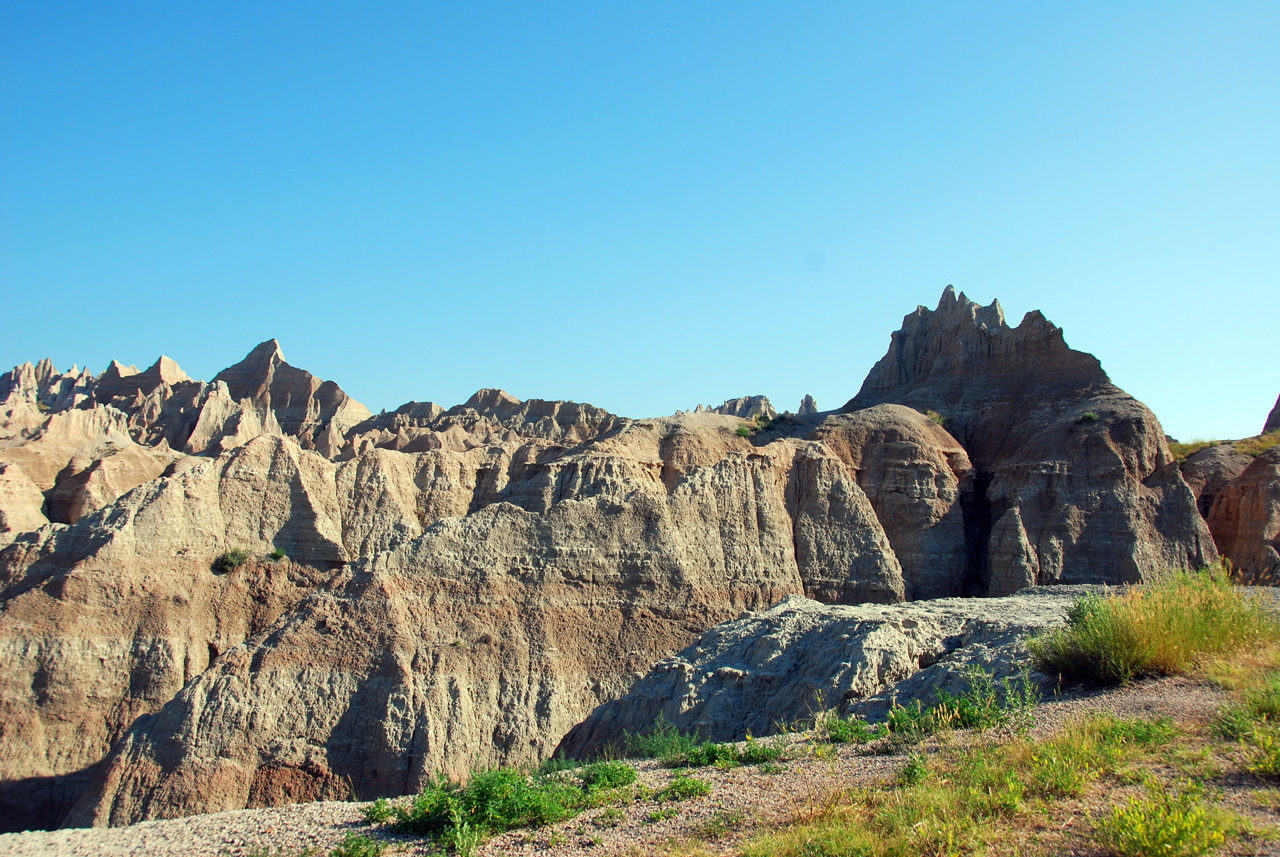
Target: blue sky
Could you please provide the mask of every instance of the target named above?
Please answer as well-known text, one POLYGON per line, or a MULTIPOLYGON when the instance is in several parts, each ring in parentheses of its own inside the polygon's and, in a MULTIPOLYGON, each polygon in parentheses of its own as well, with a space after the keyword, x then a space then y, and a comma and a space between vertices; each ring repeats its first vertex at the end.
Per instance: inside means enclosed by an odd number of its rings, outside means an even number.
POLYGON ((907 312, 935 302, 949 282, 984 304, 998 297, 1012 323, 1038 307, 1181 438, 1255 434, 1280 391, 1276 352, 1280 289, 1280 3, 1146 4, 368 3, 66 4, 8 1, 0 6, 0 365, 44 357, 101 371, 112 357, 144 367, 162 352, 205 379, 264 339, 278 337, 290 362, 332 379, 376 411, 412 399, 457 403, 481 386, 503 387, 517 396, 585 400, 629 416, 649 416, 757 392, 792 410, 808 392, 826 409, 851 398, 907 312))

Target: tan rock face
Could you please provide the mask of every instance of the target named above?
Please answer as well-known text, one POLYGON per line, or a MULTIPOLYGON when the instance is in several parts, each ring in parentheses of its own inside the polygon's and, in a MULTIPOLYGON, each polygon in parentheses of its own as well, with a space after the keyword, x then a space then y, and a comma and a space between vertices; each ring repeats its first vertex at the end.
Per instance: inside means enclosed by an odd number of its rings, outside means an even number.
POLYGON ((1201 566, 1217 560, 1215 545, 1195 507, 1195 498, 1169 453, 1160 424, 1147 408, 1111 384, 1095 357, 1069 349, 1060 331, 1037 312, 1029 312, 1017 329, 1006 325, 998 302, 983 308, 947 287, 937 310, 917 309, 893 336, 888 354, 872 369, 859 393, 844 409, 854 412, 888 401, 933 413, 964 448, 974 468, 972 495, 963 502, 975 573, 988 594, 1000 595, 1037 583, 1095 583, 1139 580, 1166 567, 1201 566))

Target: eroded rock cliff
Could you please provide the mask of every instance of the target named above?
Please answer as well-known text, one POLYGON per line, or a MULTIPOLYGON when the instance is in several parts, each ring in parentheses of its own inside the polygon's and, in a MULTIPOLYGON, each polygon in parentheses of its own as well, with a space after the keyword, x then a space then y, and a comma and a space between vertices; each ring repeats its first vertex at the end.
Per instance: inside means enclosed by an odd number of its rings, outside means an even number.
POLYGON ((646 669, 718 622, 796 594, 834 604, 1010 591, 1033 582, 1133 580, 1164 564, 1199 564, 1215 557, 1206 526, 1150 412, 1108 383, 1095 359, 1066 348, 1059 331, 1034 313, 1011 331, 998 313, 948 292, 938 310, 911 315, 846 413, 787 415, 743 429, 743 407, 763 413, 763 398, 726 402, 729 411, 633 421, 586 404, 520 399, 487 389, 455 408, 415 402, 375 416, 336 387, 286 363, 272 340, 207 383, 189 379, 166 357, 144 372, 114 364, 101 379, 27 364, 0 378, 0 647, 0 816, 9 826, 122 823, 186 813, 345 795, 395 795, 416 789, 433 773, 538 759, 595 707, 623 695, 646 669), (242 566, 217 560, 238 550, 250 557, 242 566))

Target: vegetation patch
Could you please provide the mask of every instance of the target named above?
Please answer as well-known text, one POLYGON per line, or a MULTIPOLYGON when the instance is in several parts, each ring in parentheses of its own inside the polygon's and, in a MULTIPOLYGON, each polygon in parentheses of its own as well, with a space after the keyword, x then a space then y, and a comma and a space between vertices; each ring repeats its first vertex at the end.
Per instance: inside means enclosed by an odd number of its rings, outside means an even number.
POLYGON ((636 782, 635 769, 621 761, 607 761, 581 767, 572 773, 528 774, 520 770, 502 768, 478 772, 464 785, 452 782, 441 776, 405 806, 382 799, 372 804, 366 812, 366 820, 375 823, 390 823, 397 831, 432 836, 439 846, 466 856, 493 834, 516 828, 543 826, 565 820, 589 808, 608 804, 629 802, 635 796, 625 790, 636 782))
MULTIPOLYGON (((964 672, 968 688, 957 695, 944 690, 935 691, 935 703, 926 707, 918 699, 910 706, 895 706, 890 710, 885 726, 888 732, 904 738, 918 738, 948 729, 973 729, 984 730, 1008 726, 1022 731, 1031 725, 1034 709, 1040 698, 1028 674, 1024 672, 1017 680, 1008 678, 997 683, 990 673, 977 666, 971 666, 964 672)), ((856 726, 840 727, 855 733, 870 734, 870 727, 860 724, 856 726)))
POLYGON ((1170 788, 1156 781, 1149 781, 1146 797, 1130 797, 1124 804, 1115 807, 1098 825, 1098 841, 1120 857, 1147 857, 1151 855, 1168 855, 1172 857, 1193 857, 1209 853, 1225 843, 1227 826, 1219 813, 1213 813, 1204 804, 1201 789, 1187 782, 1176 788, 1170 788))
POLYGON ((1235 451, 1254 457, 1280 444, 1280 429, 1269 433, 1238 441, 1233 445, 1235 451))
POLYGON ((1046 673, 1095 684, 1126 683, 1139 675, 1186 674, 1209 657, 1226 655, 1277 637, 1277 621, 1260 600, 1234 586, 1225 566, 1196 572, 1179 571, 1168 573, 1159 580, 1107 596, 1083 595, 1069 610, 1065 628, 1052 630, 1027 642, 1039 668, 1046 673))
POLYGON ((214 563, 214 571, 225 574, 235 570, 244 564, 250 559, 250 555, 247 551, 237 548, 232 548, 217 558, 214 563))

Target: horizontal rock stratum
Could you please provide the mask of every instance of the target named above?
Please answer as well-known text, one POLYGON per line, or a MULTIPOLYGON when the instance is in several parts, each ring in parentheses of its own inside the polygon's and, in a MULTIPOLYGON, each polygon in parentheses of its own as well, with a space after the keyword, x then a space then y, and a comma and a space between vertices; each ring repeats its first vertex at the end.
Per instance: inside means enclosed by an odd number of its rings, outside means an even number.
POLYGON ((100 376, 27 363, 0 377, 0 817, 5 827, 105 824, 328 797, 396 795, 415 791, 432 775, 542 759, 597 706, 624 696, 641 675, 718 623, 796 595, 833 605, 1010 593, 1031 585, 1135 582, 1166 566, 1199 566, 1218 559, 1213 539, 1154 414, 1110 383, 1095 358, 1067 348, 1060 331, 1035 312, 1010 329, 997 304, 983 308, 948 288, 938 308, 911 313, 856 397, 838 412, 776 415, 761 396, 728 400, 723 411, 631 420, 586 404, 521 399, 489 389, 453 408, 417 401, 375 416, 331 382, 289 365, 271 340, 209 382, 191 380, 165 356, 144 372, 114 363, 100 376))

